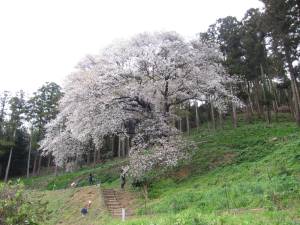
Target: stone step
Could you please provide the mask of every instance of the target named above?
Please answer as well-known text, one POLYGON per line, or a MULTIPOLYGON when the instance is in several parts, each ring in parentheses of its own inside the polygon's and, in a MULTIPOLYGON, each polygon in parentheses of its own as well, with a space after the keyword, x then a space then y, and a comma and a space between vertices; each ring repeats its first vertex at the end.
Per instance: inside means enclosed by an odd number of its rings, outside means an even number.
POLYGON ((111 191, 107 192, 103 192, 103 194, 115 194, 115 192, 113 191, 109 192, 111 191))
POLYGON ((111 212, 117 211, 121 211, 121 208, 111 208, 107 210, 111 212))
POLYGON ((114 195, 110 196, 104 195, 103 196, 108 199, 115 198, 117 197, 114 195))
MULTIPOLYGON (((121 218, 122 216, 122 206, 119 200, 120 197, 122 197, 122 195, 118 193, 117 193, 112 189, 106 189, 102 191, 104 201, 108 210, 114 218, 115 217, 121 218)), ((133 214, 131 210, 130 209, 126 209, 125 211, 126 217, 128 216, 132 216, 133 214)))
POLYGON ((109 207, 108 210, 111 211, 119 210, 120 212, 121 208, 119 206, 117 207, 109 207))
POLYGON ((116 196, 108 196, 104 195, 104 198, 107 199, 116 199, 116 196))
POLYGON ((104 201, 109 204, 110 203, 117 203, 115 202, 119 203, 120 202, 116 200, 113 200, 109 201, 104 201))
POLYGON ((107 205, 117 205, 121 206, 121 204, 117 201, 113 201, 115 202, 106 202, 107 205))
POLYGON ((105 200, 110 201, 118 201, 118 199, 114 197, 115 198, 107 198, 106 196, 105 200))
POLYGON ((113 207, 117 207, 122 208, 122 206, 118 203, 114 204, 105 204, 109 207, 107 208, 113 207))
POLYGON ((115 195, 115 192, 103 192, 103 194, 110 195, 115 195))

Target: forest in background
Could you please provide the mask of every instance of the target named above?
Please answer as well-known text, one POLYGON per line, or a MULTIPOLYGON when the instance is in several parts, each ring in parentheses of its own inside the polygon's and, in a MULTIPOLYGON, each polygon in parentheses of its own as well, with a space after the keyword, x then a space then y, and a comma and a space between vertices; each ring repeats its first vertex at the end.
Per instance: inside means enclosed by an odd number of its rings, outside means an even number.
MULTIPOLYGON (((208 95, 200 101, 194 100, 187 101, 175 110, 179 118, 175 122, 175 126, 181 131, 189 133, 191 129, 206 124, 212 130, 222 128, 225 119, 231 117, 233 129, 238 126, 237 117, 242 116, 250 123, 256 117, 264 119, 269 123, 276 122, 278 113, 290 113, 295 122, 300 126, 299 63, 300 23, 299 18, 300 6, 297 0, 280 1, 264 0, 265 6, 264 10, 249 9, 241 21, 233 17, 220 18, 208 28, 207 32, 199 34, 198 39, 208 44, 218 44, 223 57, 222 64, 230 76, 238 81, 230 86, 231 93, 240 99, 241 103, 228 102, 228 108, 226 112, 219 111, 216 106, 218 100, 214 94, 208 95)), ((60 87, 54 83, 47 83, 29 98, 25 99, 22 90, 13 96, 6 92, 1 93, 0 128, 0 172, 2 178, 6 180, 10 177, 26 175, 38 175, 45 167, 54 172, 58 169, 54 164, 52 155, 42 156, 38 150, 40 141, 45 137, 45 125, 57 116, 59 100, 63 94, 60 87)), ((130 145, 130 139, 119 138, 118 134, 104 137, 104 143, 100 150, 90 143, 86 143, 84 154, 78 165, 95 163, 114 157, 127 157, 130 145)), ((93 57, 88 57, 84 59, 93 63, 93 57)))

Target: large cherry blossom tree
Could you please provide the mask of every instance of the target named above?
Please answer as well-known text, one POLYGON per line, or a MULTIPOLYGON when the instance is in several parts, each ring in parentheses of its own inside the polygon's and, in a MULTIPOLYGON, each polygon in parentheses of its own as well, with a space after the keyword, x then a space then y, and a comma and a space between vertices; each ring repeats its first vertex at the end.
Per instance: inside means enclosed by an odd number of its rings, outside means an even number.
POLYGON ((177 129, 172 125, 172 121, 177 117, 175 111, 176 107, 190 101, 205 101, 207 96, 213 95, 217 100, 214 106, 221 110, 226 110, 226 102, 236 100, 227 89, 228 83, 232 81, 228 76, 221 64, 221 55, 216 46, 196 40, 192 41, 187 41, 174 32, 151 33, 139 34, 131 39, 117 42, 106 48, 98 55, 87 57, 79 63, 77 72, 69 76, 64 89, 65 94, 60 103, 60 113, 57 119, 48 124, 46 137, 41 144, 44 152, 53 154, 57 164, 62 165, 77 155, 81 155, 84 150, 84 143, 92 140, 96 146, 100 147, 104 136, 109 135, 117 135, 124 138, 129 134, 126 125, 129 121, 134 122, 135 126, 129 157, 131 174, 135 179, 140 179, 150 171, 156 168, 165 168, 176 165, 179 160, 186 158, 191 147, 182 137, 177 129))

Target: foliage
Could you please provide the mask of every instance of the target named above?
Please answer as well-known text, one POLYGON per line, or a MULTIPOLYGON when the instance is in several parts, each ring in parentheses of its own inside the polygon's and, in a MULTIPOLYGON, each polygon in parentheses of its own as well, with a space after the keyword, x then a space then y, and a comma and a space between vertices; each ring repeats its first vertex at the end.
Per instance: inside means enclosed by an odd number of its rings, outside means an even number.
POLYGON ((56 164, 62 166, 69 162, 79 160, 87 149, 87 144, 93 141, 96 148, 101 147, 104 136, 118 135, 120 139, 132 135, 132 147, 130 151, 130 159, 131 175, 139 179, 155 168, 172 167, 188 155, 186 150, 191 148, 180 135, 177 129, 173 127, 172 120, 177 117, 175 111, 177 106, 195 99, 202 99, 209 95, 214 95, 216 99, 215 106, 221 110, 226 110, 226 99, 238 101, 227 89, 226 84, 233 80, 228 77, 220 63, 220 54, 215 45, 209 44, 196 40, 190 42, 186 41, 175 32, 162 32, 152 34, 146 33, 138 35, 129 40, 114 44, 103 50, 101 54, 92 58, 88 58, 79 65, 79 71, 70 76, 65 87, 66 91, 60 105, 60 112, 57 118, 48 125, 46 136, 41 147, 45 154, 54 154, 56 164), (135 122, 134 134, 128 134, 126 124, 130 122, 135 122))
MULTIPOLYGON (((183 180, 179 180, 175 177, 169 176, 169 179, 163 178, 159 182, 155 182, 150 189, 149 196, 151 200, 146 210, 141 209, 140 214, 149 213, 159 215, 163 221, 156 224, 167 224, 168 219, 179 217, 192 212, 191 216, 181 220, 183 224, 193 224, 187 219, 196 218, 198 214, 208 224, 240 224, 293 224, 293 215, 296 215, 300 203, 297 197, 300 191, 299 180, 300 169, 298 148, 299 144, 299 130, 289 122, 282 122, 278 124, 268 125, 260 122, 252 125, 243 125, 235 130, 226 128, 213 134, 205 131, 193 133, 192 139, 205 143, 200 144, 191 164, 191 175, 183 180), (215 220, 205 220, 205 218, 215 218, 215 220), (235 156, 227 160, 229 155, 235 156)), ((144 220, 144 224, 151 224, 144 220)))
POLYGON ((31 122, 32 127, 38 130, 38 135, 37 139, 39 140, 43 138, 45 126, 49 121, 55 118, 58 112, 58 104, 60 97, 61 99, 62 94, 60 86, 53 82, 47 83, 37 90, 37 92, 34 92, 32 97, 28 100, 26 108, 27 120, 31 122))
POLYGON ((27 189, 42 190, 56 190, 69 188, 71 183, 74 182, 77 184, 77 187, 82 187, 90 185, 88 181, 89 174, 92 173, 94 177, 96 184, 101 183, 102 186, 107 186, 114 185, 119 186, 118 184, 121 167, 127 163, 127 161, 121 160, 111 160, 113 161, 108 161, 103 164, 99 164, 95 167, 84 167, 74 172, 62 173, 55 176, 53 174, 45 176, 40 176, 21 179, 27 189))
POLYGON ((15 184, 0 184, 0 223, 6 225, 24 225, 28 224, 33 225, 43 224, 47 217, 48 212, 47 211, 47 202, 42 202, 39 200, 35 201, 31 201, 27 196, 24 191, 24 187, 22 183, 18 182, 15 184))
MULTIPOLYGON (((249 224, 259 225, 263 224, 270 225, 295 225, 299 219, 299 193, 300 189, 299 182, 300 169, 299 165, 299 131, 293 123, 289 121, 285 114, 278 117, 279 122, 270 125, 258 120, 249 125, 240 120, 239 127, 234 130, 226 123, 224 129, 212 132, 203 127, 199 130, 192 131, 190 137, 198 146, 191 162, 187 165, 180 166, 164 175, 159 173, 160 179, 156 179, 149 188, 149 199, 146 209, 142 206, 139 210, 139 215, 123 223, 125 224, 148 225, 191 224, 232 225, 249 224), (181 175, 180 171, 189 168, 189 173, 181 175)), ((124 164, 125 162, 114 161, 94 169, 88 168, 72 173, 63 174, 55 180, 58 189, 67 187, 72 181, 77 180, 83 185, 87 185, 87 176, 91 172, 104 180, 105 174, 115 178, 112 184, 115 188, 119 186, 118 177, 118 171, 110 170, 118 164, 124 164)), ((114 225, 121 223, 119 219, 110 219, 103 215, 99 221, 90 221, 94 223, 114 225)), ((53 181, 51 177, 43 177, 47 182, 44 187, 50 187, 53 181)), ((32 178, 32 185, 39 185, 39 178, 32 178)), ((71 189, 63 190, 61 196, 67 195, 71 189)), ((56 206, 61 205, 66 201, 68 205, 69 200, 65 199, 56 206)), ((49 196, 52 205, 58 200, 54 200, 49 196)), ((104 186, 110 186, 111 182, 104 182, 104 186)), ((49 192, 52 197, 55 193, 49 192)))

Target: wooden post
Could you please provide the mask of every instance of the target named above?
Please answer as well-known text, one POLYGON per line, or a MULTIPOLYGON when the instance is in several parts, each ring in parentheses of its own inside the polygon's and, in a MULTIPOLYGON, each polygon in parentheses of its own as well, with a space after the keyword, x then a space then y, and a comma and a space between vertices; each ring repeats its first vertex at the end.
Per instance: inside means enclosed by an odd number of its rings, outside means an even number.
POLYGON ((122 208, 122 221, 125 221, 125 215, 126 217, 125 209, 126 208, 122 208))

